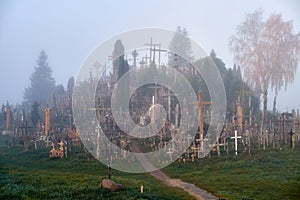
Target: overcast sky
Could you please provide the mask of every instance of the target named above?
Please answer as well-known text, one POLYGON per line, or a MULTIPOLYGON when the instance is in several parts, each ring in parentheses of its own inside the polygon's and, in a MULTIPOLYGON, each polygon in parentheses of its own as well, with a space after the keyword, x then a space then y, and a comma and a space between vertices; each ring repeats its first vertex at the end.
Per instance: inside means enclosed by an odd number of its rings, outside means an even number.
MULTIPOLYGON (((76 75, 80 66, 91 50, 100 43, 113 36, 129 30, 145 27, 155 27, 176 30, 177 26, 185 27, 191 38, 199 44, 208 52, 213 48, 218 56, 223 60, 227 68, 232 67, 233 63, 233 57, 228 48, 228 40, 231 35, 235 34, 236 28, 245 18, 245 14, 262 8, 265 12, 263 17, 267 18, 273 12, 282 13, 284 20, 294 20, 294 33, 300 32, 300 3, 296 0, 270 0, 260 1, 256 0, 242 1, 224 0, 196 1, 182 1, 178 0, 164 1, 159 0, 143 1, 134 0, 114 1, 62 1, 56 0, 48 1, 30 0, 24 1, 0 0, 0 70, 1 74, 0 81, 0 104, 7 102, 14 103, 20 103, 23 99, 24 88, 29 85, 29 76, 33 73, 36 59, 41 50, 45 50, 48 56, 48 61, 53 70, 53 75, 57 83, 66 86, 68 78, 76 75)), ((278 108, 285 111, 294 108, 300 108, 300 68, 298 67, 296 78, 293 85, 289 86, 286 92, 280 92, 278 99, 278 108)), ((270 103, 267 108, 271 109, 272 105, 270 103)))

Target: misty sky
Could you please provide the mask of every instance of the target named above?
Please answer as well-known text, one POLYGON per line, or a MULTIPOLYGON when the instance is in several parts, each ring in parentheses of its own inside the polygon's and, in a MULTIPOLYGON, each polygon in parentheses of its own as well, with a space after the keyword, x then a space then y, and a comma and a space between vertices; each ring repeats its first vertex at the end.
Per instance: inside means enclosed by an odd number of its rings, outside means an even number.
MULTIPOLYGON (((0 84, 0 104, 7 102, 14 103, 22 103, 24 88, 29 85, 29 76, 33 73, 36 59, 41 50, 45 50, 48 56, 48 61, 53 71, 53 75, 57 83, 66 86, 68 78, 76 75, 81 64, 91 51, 100 43, 113 36, 129 30, 145 27, 155 27, 176 30, 177 26, 185 27, 191 38, 199 44, 208 52, 213 48, 218 56, 223 60, 228 68, 233 66, 233 57, 228 48, 228 40, 231 35, 235 34, 236 28, 245 18, 245 14, 261 8, 265 11, 264 15, 265 19, 273 12, 282 13, 284 20, 294 20, 294 33, 300 32, 300 3, 296 0, 288 0, 284 1, 274 0, 256 1, 258 0, 244 1, 215 0, 211 1, 181 1, 177 0, 167 1, 156 0, 152 1, 125 0, 121 1, 47 1, 29 0, 25 1, 5 0, 0 0, 0 69, 1 73, 0 84)), ((299 64, 294 84, 289 86, 286 92, 280 91, 277 104, 280 110, 285 111, 294 108, 300 108, 300 82, 300 72, 299 64)), ((272 108, 271 99, 267 108, 272 108)), ((271 93, 269 99, 273 98, 271 93)))

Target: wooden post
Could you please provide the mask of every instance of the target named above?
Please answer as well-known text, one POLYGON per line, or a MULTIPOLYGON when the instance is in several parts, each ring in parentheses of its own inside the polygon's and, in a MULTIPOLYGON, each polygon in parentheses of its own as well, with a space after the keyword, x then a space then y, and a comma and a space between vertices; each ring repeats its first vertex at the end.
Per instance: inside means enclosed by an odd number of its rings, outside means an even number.
POLYGON ((203 141, 204 130, 203 113, 203 107, 206 105, 211 105, 211 101, 203 101, 203 95, 202 91, 198 91, 198 103, 197 101, 199 112, 199 127, 200 143, 200 147, 202 151, 203 149, 203 145, 204 139, 203 141))
POLYGON ((45 135, 48 136, 50 129, 50 109, 47 104, 47 107, 45 109, 45 135))
POLYGON ((180 127, 179 126, 179 104, 176 104, 176 111, 175 124, 176 128, 180 127))
POLYGON ((237 118, 238 126, 241 132, 243 132, 243 108, 241 103, 239 101, 237 104, 237 118))

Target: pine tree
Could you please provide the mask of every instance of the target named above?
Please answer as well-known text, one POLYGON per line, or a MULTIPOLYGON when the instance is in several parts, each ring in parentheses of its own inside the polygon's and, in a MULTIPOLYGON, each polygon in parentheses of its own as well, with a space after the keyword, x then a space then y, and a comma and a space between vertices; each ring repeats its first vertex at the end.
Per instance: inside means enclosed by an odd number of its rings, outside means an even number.
POLYGON ((39 56, 36 62, 37 65, 33 74, 31 75, 30 80, 31 81, 30 85, 26 88, 25 89, 24 95, 24 99, 27 103, 31 104, 35 101, 39 102, 41 106, 45 106, 47 104, 48 100, 52 95, 53 92, 55 88, 55 81, 53 77, 52 76, 52 70, 48 64, 47 59, 48 58, 45 52, 46 51, 41 51, 39 56))
POLYGON ((185 28, 182 30, 180 26, 178 26, 176 31, 170 43, 169 48, 171 52, 169 56, 169 65, 173 67, 174 66, 178 65, 180 66, 188 64, 189 62, 193 62, 194 61, 194 57, 192 55, 192 51, 191 42, 189 38, 188 34, 185 28))

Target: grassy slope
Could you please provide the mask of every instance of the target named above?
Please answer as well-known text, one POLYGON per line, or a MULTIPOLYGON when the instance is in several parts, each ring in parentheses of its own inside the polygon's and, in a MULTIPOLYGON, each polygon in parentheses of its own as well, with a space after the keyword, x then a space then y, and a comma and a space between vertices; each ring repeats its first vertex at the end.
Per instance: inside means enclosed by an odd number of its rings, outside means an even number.
POLYGON ((175 163, 163 170, 172 177, 181 179, 185 181, 193 183, 199 187, 205 189, 222 198, 229 199, 300 199, 300 148, 299 146, 295 149, 286 148, 281 151, 275 150, 262 151, 254 155, 245 155, 205 158, 193 163, 191 162, 185 164, 181 163, 175 163))
POLYGON ((29 150, 25 152, 21 149, 3 147, 3 141, 0 147, 0 199, 191 199, 191 197, 177 188, 171 188, 166 186, 147 174, 130 174, 117 171, 113 171, 113 175, 112 179, 127 186, 126 190, 115 192, 111 192, 107 190, 98 188, 102 178, 106 177, 107 168, 100 163, 81 151, 73 152, 70 158, 66 159, 51 159, 48 157, 49 149, 45 149, 38 151, 29 150), (139 188, 142 183, 144 186, 144 194, 140 194, 139 188))

